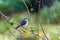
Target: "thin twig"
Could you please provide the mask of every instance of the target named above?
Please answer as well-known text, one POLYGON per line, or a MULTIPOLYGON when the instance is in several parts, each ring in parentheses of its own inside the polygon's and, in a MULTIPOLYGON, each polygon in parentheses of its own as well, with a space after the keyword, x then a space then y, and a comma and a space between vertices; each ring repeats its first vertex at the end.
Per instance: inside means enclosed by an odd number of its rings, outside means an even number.
MULTIPOLYGON (((49 40, 45 33, 42 25, 38 17, 37 21, 38 20, 41 26, 41 28, 44 34, 47 39, 48 40, 49 40)), ((39 17, 40 10, 40 6, 41 4, 39 3, 44 1, 40 0, 39 1, 38 6, 39 4, 38 11, 38 15, 37 16, 39 17)), ((38 29, 39 29, 39 28, 38 27, 38 29)))
POLYGON ((0 15, 2 16, 7 20, 8 20, 7 16, 5 16, 0 10, 0 15))
POLYGON ((39 22, 41 26, 41 28, 44 34, 47 39, 48 40, 49 40, 45 33, 45 32, 41 23, 39 19, 39 22))
POLYGON ((28 7, 25 2, 24 0, 23 1, 23 2, 27 10, 27 14, 31 15, 30 14, 28 7))
POLYGON ((6 26, 6 28, 12 36, 16 39, 15 35, 13 35, 11 31, 9 29, 3 18, 2 18, 4 22, 4 23, 6 26))
MULTIPOLYGON (((24 0, 23 1, 23 2, 27 10, 27 15, 28 13, 31 18, 31 15, 29 11, 28 7, 24 0)), ((30 6, 33 6, 30 4, 29 2, 30 6)), ((32 32, 32 28, 31 26, 31 30, 32 32)), ((31 23, 31 25, 32 25, 32 24, 31 23)))

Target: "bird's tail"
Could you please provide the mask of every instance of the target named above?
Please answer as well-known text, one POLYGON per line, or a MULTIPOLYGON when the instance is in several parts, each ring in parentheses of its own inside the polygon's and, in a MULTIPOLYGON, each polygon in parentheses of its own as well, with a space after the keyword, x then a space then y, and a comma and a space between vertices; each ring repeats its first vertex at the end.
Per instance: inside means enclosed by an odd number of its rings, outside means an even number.
POLYGON ((21 26, 19 25, 15 28, 17 29, 21 26))

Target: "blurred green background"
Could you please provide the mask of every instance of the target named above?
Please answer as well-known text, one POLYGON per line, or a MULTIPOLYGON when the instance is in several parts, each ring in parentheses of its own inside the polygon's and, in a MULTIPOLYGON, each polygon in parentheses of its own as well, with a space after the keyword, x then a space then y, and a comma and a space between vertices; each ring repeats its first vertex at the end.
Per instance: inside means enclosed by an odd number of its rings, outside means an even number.
MULTIPOLYGON (((31 26, 35 33, 36 32, 37 34, 38 30, 37 27, 36 14, 35 15, 32 11, 31 15, 28 14, 26 10, 26 8, 23 2, 23 0, 0 0, 0 9, 3 13, 4 14, 9 17, 10 21, 11 19, 12 21, 14 24, 15 25, 10 25, 1 15, 0 18, 0 40, 41 40, 41 37, 37 37, 36 35, 32 34, 30 34, 31 28, 30 28, 31 26), (19 32, 12 27, 16 27, 18 24, 19 23, 20 23, 23 18, 28 18, 29 20, 29 26, 26 28, 29 30, 26 30, 22 28, 19 29, 20 32, 19 32), (26 36, 25 37, 25 35, 26 35, 26 36)), ((51 9, 49 9, 46 7, 43 8, 45 9, 40 10, 40 13, 39 18, 41 22, 41 23, 40 25, 38 22, 38 24, 40 35, 43 35, 44 36, 41 29, 41 24, 42 24, 43 27, 46 34, 46 35, 49 34, 51 39, 52 40, 60 40, 60 0, 58 0, 58 2, 54 4, 54 5, 49 8, 51 9)), ((30 0, 25 0, 25 1, 28 5, 28 1, 30 0)))

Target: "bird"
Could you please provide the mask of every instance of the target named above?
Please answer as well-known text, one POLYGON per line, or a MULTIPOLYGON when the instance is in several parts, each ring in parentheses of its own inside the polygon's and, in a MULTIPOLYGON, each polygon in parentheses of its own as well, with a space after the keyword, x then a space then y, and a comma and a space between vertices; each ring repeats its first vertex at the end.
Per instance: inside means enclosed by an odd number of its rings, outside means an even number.
POLYGON ((17 29, 20 27, 24 27, 28 26, 28 19, 26 18, 24 18, 16 28, 17 29))

